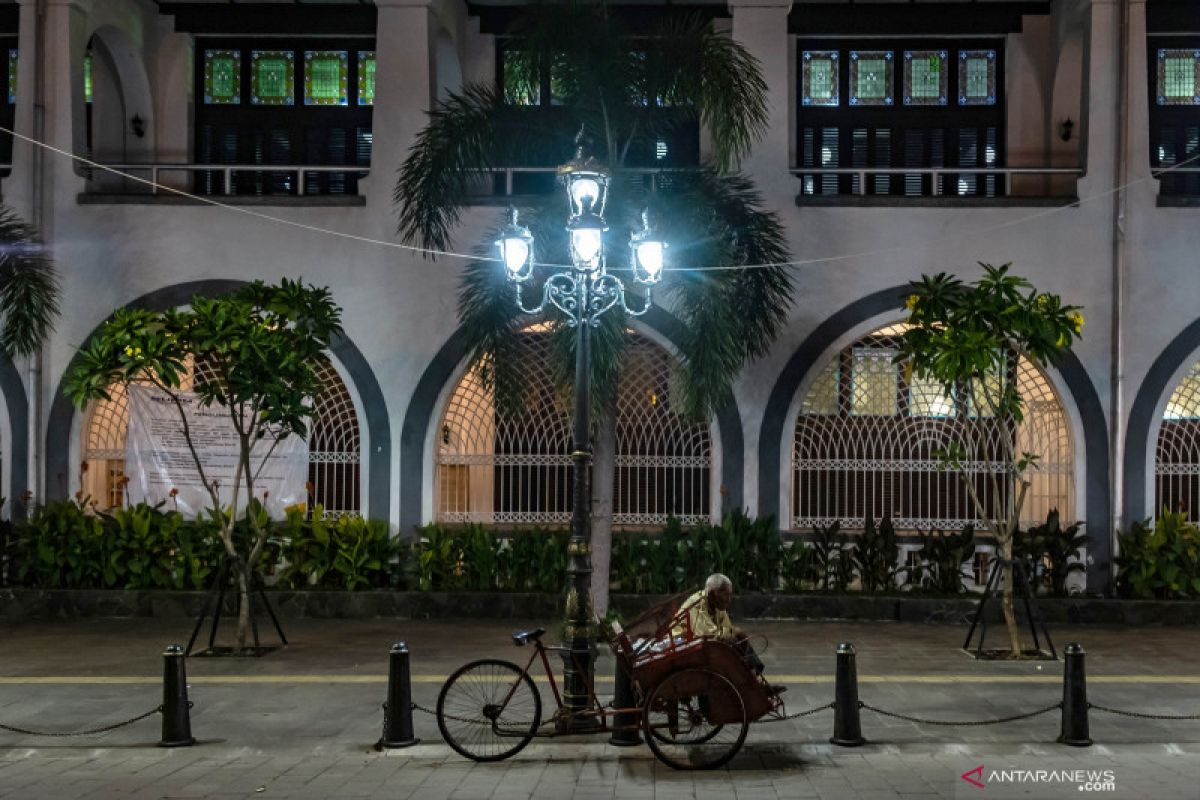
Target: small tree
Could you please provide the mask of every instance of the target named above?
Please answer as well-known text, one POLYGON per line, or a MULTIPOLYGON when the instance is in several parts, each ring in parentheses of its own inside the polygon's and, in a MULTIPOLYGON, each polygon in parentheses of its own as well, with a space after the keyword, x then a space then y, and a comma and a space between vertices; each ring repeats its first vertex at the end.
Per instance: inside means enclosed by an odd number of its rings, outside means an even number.
POLYGON ((255 482, 277 443, 290 435, 305 436, 313 408, 311 400, 322 388, 315 369, 320 356, 340 329, 340 310, 333 302, 329 290, 285 279, 277 286, 254 282, 230 294, 214 298, 195 296, 189 309, 157 312, 122 308, 85 344, 66 380, 65 393, 80 408, 93 399, 109 399, 108 388, 115 384, 153 385, 170 397, 178 410, 184 436, 209 503, 208 510, 227 554, 236 564, 241 601, 237 630, 238 649, 244 649, 249 622, 251 576, 268 538, 267 514, 255 494, 255 482), (206 368, 196 371, 193 388, 201 407, 217 405, 226 409, 238 436, 239 454, 229 508, 222 502, 219 481, 206 473, 187 421, 181 387, 189 356, 206 368), (242 490, 247 500, 248 539, 235 538, 236 511, 242 490), (265 452, 254 444, 268 441, 265 452))
MULTIPOLYGON (((1029 484, 1028 473, 1036 468, 1039 454, 1017 451, 1017 428, 1023 419, 1024 402, 1008 372, 1008 354, 1016 352, 1043 368, 1057 360, 1082 333, 1083 318, 1077 307, 1064 305, 1058 295, 1038 292, 1027 280, 1008 274, 1009 265, 997 267, 981 263, 986 275, 970 285, 943 273, 914 282, 906 303, 909 328, 904 334, 897 361, 904 361, 911 375, 935 381, 949 397, 966 397, 969 407, 999 430, 1000 452, 981 453, 983 425, 962 426, 958 439, 936 453, 946 468, 962 471, 967 494, 978 516, 995 538, 1002 558, 1011 563, 1014 539, 1029 484), (1000 468, 984 472, 983 492, 990 492, 990 505, 984 501, 974 475, 967 475, 966 462, 999 461, 1000 468)), ((1022 653, 1013 607, 1012 569, 1004 571, 1002 607, 1013 658, 1022 653)))

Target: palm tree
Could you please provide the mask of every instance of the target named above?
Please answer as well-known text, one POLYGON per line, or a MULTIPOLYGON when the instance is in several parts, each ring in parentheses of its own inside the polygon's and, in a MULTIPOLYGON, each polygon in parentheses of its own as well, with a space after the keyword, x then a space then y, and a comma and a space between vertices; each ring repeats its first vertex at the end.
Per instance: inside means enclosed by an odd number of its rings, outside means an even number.
MULTIPOLYGON (((515 165, 554 166, 571 158, 577 129, 593 135, 592 154, 614 173, 607 212, 611 242, 623 242, 639 227, 642 208, 653 206, 676 269, 668 273, 657 296, 682 323, 681 363, 676 381, 681 410, 692 419, 708 419, 730 394, 733 378, 747 361, 765 354, 786 318, 793 292, 787 268, 729 269, 738 265, 776 264, 789 258, 783 229, 775 214, 760 209, 760 199, 751 180, 735 172, 739 160, 763 133, 767 123, 766 88, 757 60, 735 41, 717 32, 701 17, 664 18, 648 36, 633 36, 605 3, 530 6, 518 20, 504 55, 503 88, 470 84, 435 107, 402 166, 395 194, 404 241, 446 250, 453 230, 485 170, 515 165), (693 169, 663 175, 672 190, 653 192, 633 166, 655 162, 664 143, 697 137, 702 125, 711 139, 712 160, 693 169), (548 86, 554 97, 554 107, 522 108, 521 102, 536 101, 548 86)), ((464 268, 458 309, 471 357, 501 409, 520 409, 524 379, 518 351, 523 325, 502 269, 491 259, 472 261, 464 268)), ((593 595, 600 613, 607 604, 615 437, 616 381, 628 325, 619 313, 609 313, 592 337, 593 395, 597 421, 594 468, 593 595)), ((568 263, 564 202, 558 193, 528 197, 520 215, 535 235, 538 262, 568 263)), ((547 318, 555 344, 555 369, 565 390, 573 374, 575 336, 552 311, 547 318)), ((609 271, 629 270, 627 248, 608 248, 609 271)), ((490 235, 474 251, 481 256, 494 254, 490 235)))
POLYGON ((32 355, 52 330, 54 321, 59 312, 59 286, 52 259, 37 238, 36 231, 8 208, 0 206, 0 327, 0 350, 10 357, 32 355))

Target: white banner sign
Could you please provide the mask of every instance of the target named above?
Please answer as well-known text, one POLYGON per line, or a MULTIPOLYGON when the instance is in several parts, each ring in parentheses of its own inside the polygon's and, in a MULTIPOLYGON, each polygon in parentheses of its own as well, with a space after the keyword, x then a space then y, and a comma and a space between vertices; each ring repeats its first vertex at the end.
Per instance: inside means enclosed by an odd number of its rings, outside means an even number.
MULTIPOLYGON (((200 479, 192 453, 189 449, 178 407, 168 394, 152 387, 132 385, 128 387, 129 420, 126 441, 125 475, 130 479, 126 489, 129 503, 169 501, 166 508, 177 509, 189 518, 211 506, 211 500, 200 479), (169 502, 171 489, 178 491, 173 503, 169 502)), ((221 503, 227 508, 232 501, 239 450, 238 436, 227 408, 216 404, 202 408, 193 393, 181 392, 180 397, 185 411, 193 445, 209 481, 218 481, 221 503)), ((274 444, 270 439, 261 439, 254 445, 250 458, 251 468, 259 473, 255 481, 255 495, 261 500, 267 491, 267 508, 272 517, 281 518, 286 506, 307 502, 308 454, 307 441, 293 435, 274 444)), ((243 480, 239 488, 238 513, 245 508, 247 499, 243 480)))

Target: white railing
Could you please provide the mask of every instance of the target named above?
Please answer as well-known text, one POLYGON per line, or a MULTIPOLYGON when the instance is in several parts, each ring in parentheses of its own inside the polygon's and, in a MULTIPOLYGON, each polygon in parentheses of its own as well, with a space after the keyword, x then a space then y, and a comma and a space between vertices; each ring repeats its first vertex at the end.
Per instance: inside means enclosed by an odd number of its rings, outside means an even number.
POLYGON ((235 195, 234 176, 239 173, 291 174, 295 176, 299 188, 298 195, 307 195, 308 181, 306 176, 310 173, 344 173, 362 177, 368 174, 368 168, 352 165, 287 165, 265 164, 210 164, 145 163, 141 164, 103 164, 101 168, 93 168, 93 176, 105 173, 105 168, 138 177, 148 173, 150 194, 174 194, 168 186, 166 192, 160 191, 162 173, 215 173, 220 175, 224 195, 235 195))
MULTIPOLYGON (((503 196, 513 196, 514 176, 522 174, 556 174, 558 167, 528 167, 510 166, 473 170, 469 171, 485 175, 504 175, 503 196)), ((618 177, 635 176, 643 177, 648 176, 650 181, 649 189, 650 193, 656 193, 660 187, 660 178, 665 175, 676 174, 685 174, 697 172, 698 168, 679 167, 667 168, 645 167, 633 167, 631 168, 621 168, 617 174, 618 177)))
POLYGON ((1079 168, 1033 167, 855 167, 845 168, 814 167, 810 168, 794 168, 789 171, 798 178, 808 176, 819 177, 829 175, 847 175, 857 177, 854 195, 867 195, 868 177, 881 176, 907 176, 911 175, 930 176, 932 189, 930 196, 960 196, 957 192, 943 192, 944 176, 974 176, 979 177, 998 176, 1003 178, 1004 195, 1011 194, 1013 176, 1081 176, 1084 172, 1079 168))

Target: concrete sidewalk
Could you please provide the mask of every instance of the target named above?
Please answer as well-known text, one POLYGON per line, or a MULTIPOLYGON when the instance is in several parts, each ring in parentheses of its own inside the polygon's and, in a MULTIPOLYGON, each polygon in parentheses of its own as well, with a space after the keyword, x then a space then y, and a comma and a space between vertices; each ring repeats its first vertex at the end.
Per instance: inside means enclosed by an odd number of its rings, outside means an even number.
MULTIPOLYGON (((420 746, 378 754, 372 746, 380 734, 389 645, 404 639, 413 651, 414 701, 432 709, 443 678, 464 662, 486 656, 522 661, 531 651, 512 646, 510 631, 541 622, 303 620, 288 623, 290 646, 260 659, 190 658, 188 666, 197 747, 160 751, 157 718, 99 736, 47 739, 0 731, 0 798, 129 797, 328 797, 511 798, 548 795, 583 798, 640 797, 837 798, 966 797, 982 791, 960 776, 982 764, 991 778, 981 798, 1079 796, 1082 784, 1060 781, 1062 770, 1113 770, 1115 789, 1096 790, 1107 797, 1200 798, 1200 721, 1162 721, 1091 712, 1092 749, 1058 746, 1059 712, 999 725, 945 727, 898 720, 863 711, 862 725, 869 744, 857 750, 831 747, 832 714, 827 710, 795 721, 754 726, 743 752, 726 770, 714 773, 676 773, 655 762, 646 747, 613 749, 603 737, 537 742, 508 763, 473 765, 441 744, 434 719, 421 713, 414 719, 420 746)), ((835 646, 843 640, 856 643, 862 700, 885 710, 936 720, 983 720, 1029 712, 1060 700, 1062 662, 976 662, 959 650, 966 631, 955 627, 872 623, 755 623, 771 643, 764 656, 772 681, 788 683, 787 706, 792 713, 832 701, 835 646)), ((190 626, 160 621, 35 622, 0 630, 0 724, 59 731, 98 726, 127 718, 159 704, 162 646, 186 640, 190 626)), ((1145 714, 1200 714, 1200 629, 1102 629, 1052 630, 1059 652, 1068 641, 1081 641, 1087 652, 1090 701, 1145 714)), ((604 658, 598 667, 600 694, 611 692, 612 658, 604 658)), ((545 704, 554 702, 545 683, 541 684, 545 704)))

